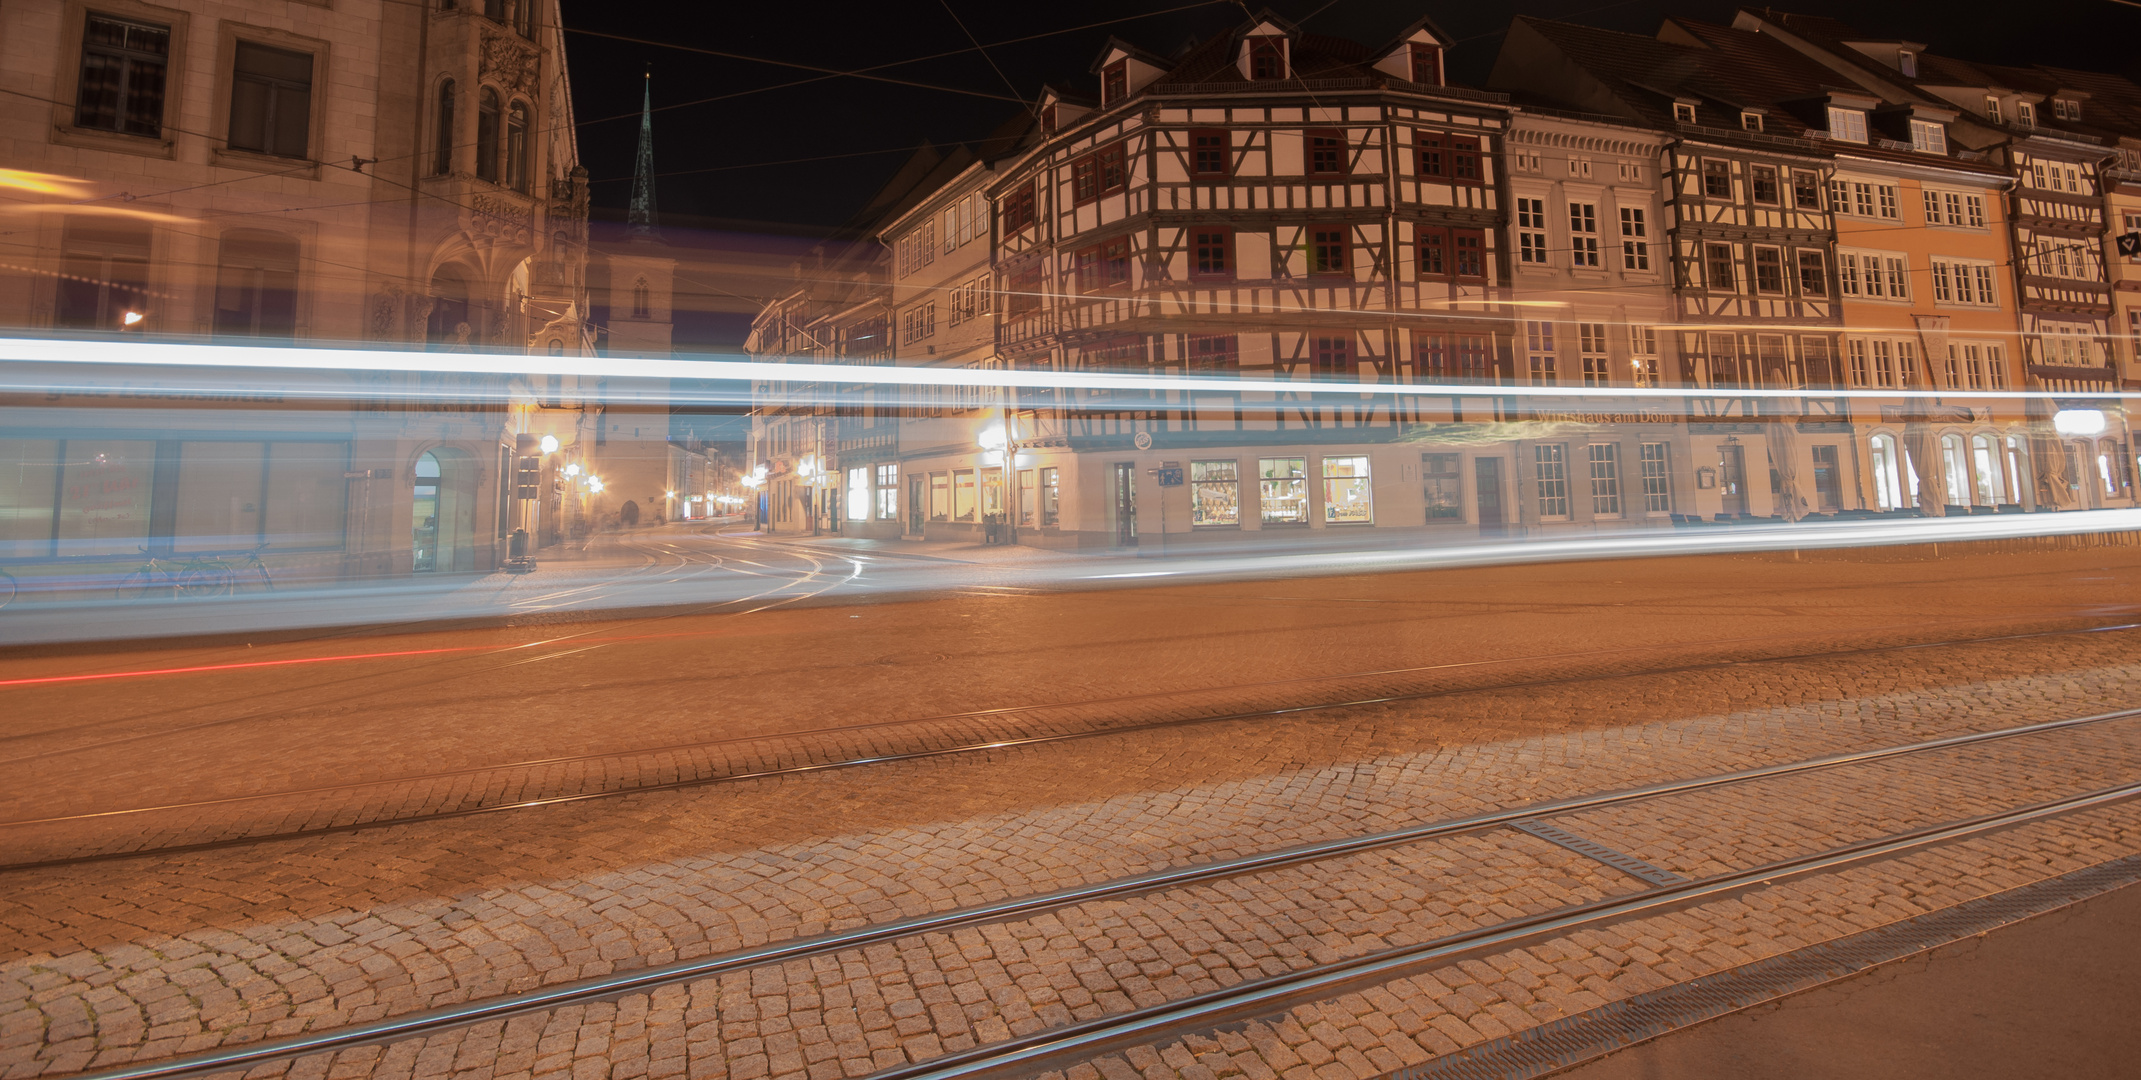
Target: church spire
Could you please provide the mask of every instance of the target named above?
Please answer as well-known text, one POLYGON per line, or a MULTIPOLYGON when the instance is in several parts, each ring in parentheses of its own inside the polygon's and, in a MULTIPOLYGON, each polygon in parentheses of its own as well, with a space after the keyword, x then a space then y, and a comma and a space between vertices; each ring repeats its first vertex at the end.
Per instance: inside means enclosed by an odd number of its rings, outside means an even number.
POLYGON ((652 231, 656 223, 654 172, 652 162, 651 102, 651 66, 647 73, 643 98, 643 107, 635 165, 635 174, 628 216, 628 227, 631 232, 640 233, 652 231))

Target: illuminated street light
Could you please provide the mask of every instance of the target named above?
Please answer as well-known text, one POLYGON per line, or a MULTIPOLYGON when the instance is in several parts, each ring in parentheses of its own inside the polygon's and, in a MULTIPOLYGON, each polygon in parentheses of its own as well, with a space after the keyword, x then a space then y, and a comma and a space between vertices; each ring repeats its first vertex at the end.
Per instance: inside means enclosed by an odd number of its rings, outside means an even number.
POLYGON ((581 467, 576 463, 572 463, 565 466, 564 473, 569 477, 577 477, 581 472, 581 467))
POLYGON ((559 448, 560 444, 555 436, 545 434, 541 439, 539 444, 542 452, 546 454, 556 452, 559 448))
POLYGON ((141 312, 131 310, 124 313, 122 317, 122 322, 124 326, 131 327, 141 323, 145 317, 141 312))

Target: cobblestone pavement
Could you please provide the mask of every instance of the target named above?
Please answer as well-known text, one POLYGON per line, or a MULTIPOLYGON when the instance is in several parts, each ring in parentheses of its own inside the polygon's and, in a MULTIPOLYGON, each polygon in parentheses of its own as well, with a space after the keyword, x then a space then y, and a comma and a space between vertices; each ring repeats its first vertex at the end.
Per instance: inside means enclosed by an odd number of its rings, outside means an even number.
MULTIPOLYGON (((1381 706, 1333 721, 1240 724, 1228 731, 1150 732, 997 754, 755 784, 712 800, 679 791, 463 829, 444 822, 367 835, 17 875, 0 907, 0 1061, 6 1076, 38 1075, 275 1036, 868 922, 1548 798, 2121 707, 2141 666, 2121 662, 2132 648, 2115 634, 2039 640, 2024 658, 1982 646, 1885 665, 1852 660, 1849 673, 1745 671, 1755 686, 1713 679, 1711 699, 1766 696, 1761 683, 1810 680, 1828 689, 1806 704, 1714 713, 1630 727, 1580 727, 1560 734, 1452 743, 1423 710, 1381 706), (1892 689, 1945 667, 1981 673, 2006 663, 2055 673, 1892 689), (855 806, 869 798, 886 823, 843 831, 796 809, 855 806), (1819 701, 1855 683, 1892 692, 1819 701), (959 815, 977 792, 995 812, 959 815)), ((629 1077, 643 1040, 645 1072, 671 1058, 738 1078, 840 1075, 1209 988, 1236 980, 1632 888, 1632 882, 1530 836, 1508 831, 1448 840, 750 972, 684 988, 337 1059, 335 1072, 568 1072, 629 1077)), ((1946 755, 1939 786, 1899 784, 1894 768, 1858 767, 1737 797, 1722 791, 1675 802, 1682 814, 1557 817, 1667 865, 1720 814, 1766 840, 1742 850, 1695 848, 1688 870, 1764 857, 1830 832, 1868 829, 1934 799, 1931 815, 2091 785, 2133 754, 2134 724, 2108 724, 2054 745, 2016 739, 1946 755)), ((1619 681, 1653 712, 1676 691, 1663 677, 1619 681)), ((1510 693, 1511 703, 1540 709, 1536 695, 1510 693)), ((1493 700, 1465 706, 1491 717, 1493 700)))

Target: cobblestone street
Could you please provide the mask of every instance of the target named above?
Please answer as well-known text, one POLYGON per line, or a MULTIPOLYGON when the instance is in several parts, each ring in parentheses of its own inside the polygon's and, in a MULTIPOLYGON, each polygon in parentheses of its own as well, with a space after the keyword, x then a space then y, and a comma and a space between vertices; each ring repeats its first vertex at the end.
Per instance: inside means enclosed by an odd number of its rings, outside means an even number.
MULTIPOLYGON (((1189 638, 1163 668, 1196 672, 1219 709, 1290 704, 1277 687, 1221 693, 1230 680, 1459 663, 1428 694, 1289 715, 1162 724, 1088 737, 210 850, 12 871, 0 907, 0 1076, 45 1076, 269 1039, 996 901, 1550 800, 2135 707, 2135 631, 2059 632, 2116 613, 2125 578, 2061 610, 2044 604, 1946 636, 2009 634, 2009 640, 1932 644, 1872 617, 1878 588, 1832 594, 1869 612, 1856 636, 1794 637, 1795 612, 1740 623, 1784 638, 1700 649, 1709 615, 1643 619, 1630 655, 1627 617, 1565 595, 1560 604, 1499 602, 1493 615, 1392 617, 1385 604, 1349 604, 1324 635, 1358 634, 1365 654, 1257 672, 1235 652, 1294 627, 1289 600, 1251 602, 1240 585, 1112 595, 1130 620, 1197 622, 1215 608, 1259 613, 1208 639, 1189 638), (1496 671, 1482 628, 1560 658, 1496 671), (1373 645, 1397 629, 1411 646, 1373 645)), ((700 1076, 831 1080, 1646 888, 1639 879, 1520 829, 1496 828, 816 956, 392 1043, 259 1066, 259 1076, 700 1076)), ((2134 806, 2122 803, 1432 969, 1266 1019, 1102 1056, 1061 1076, 1368 1078, 1671 984, 2141 850, 2134 806)), ((1683 878, 1742 869, 1843 843, 2128 782, 2141 775, 2141 720, 2114 721, 1553 816, 1551 825, 1683 878)), ((74 746, 174 746, 159 724, 239 754, 261 714, 249 705, 216 723, 217 701, 239 688, 176 682, 155 706, 86 700, 91 740, 58 723, 10 763, 19 774, 74 746)), ((2072 569, 1991 558, 1823 567, 1833 577, 1930 578, 1968 568, 1991 588, 2072 569)), ((763 760, 829 759, 882 745, 757 727, 763 760)), ((1714 559, 1698 566, 1616 566, 1629 577, 1731 571, 1751 594, 1795 564, 1714 559)), ((1027 702, 1101 697, 1102 677, 1059 652, 1051 680, 1023 691, 1027 702)), ((427 749, 473 755, 472 735, 417 727, 391 770, 427 749)), ((837 606, 780 616, 780 642, 856 612, 837 606)), ((992 599, 949 597, 922 618, 990 617, 992 599)), ((339 767, 334 746, 319 759, 286 762, 283 783, 339 767)), ((683 717, 658 717, 639 745, 677 737, 683 717)), ((317 691, 314 680, 273 675, 266 693, 317 691)), ((1142 667, 1114 696, 1164 685, 1142 667)), ((81 661, 9 659, 15 673, 81 661)), ((1449 577, 1400 582, 1449 596, 1449 577)), ((965 717, 959 737, 990 731, 986 717, 965 717)), ((394 691, 351 682, 388 710, 394 691)), ((913 738, 932 737, 917 697, 913 738)))

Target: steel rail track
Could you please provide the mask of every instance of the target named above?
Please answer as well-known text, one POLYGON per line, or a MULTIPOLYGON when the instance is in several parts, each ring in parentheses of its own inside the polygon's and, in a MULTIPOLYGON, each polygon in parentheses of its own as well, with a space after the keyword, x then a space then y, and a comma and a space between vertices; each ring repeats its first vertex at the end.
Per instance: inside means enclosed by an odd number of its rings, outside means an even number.
MULTIPOLYGON (((2139 708, 1859 751, 1527 805, 1378 833, 1335 839, 1251 856, 1161 870, 1136 876, 568 983, 298 1036, 82 1074, 69 1080, 160 1080, 236 1069, 358 1045, 404 1040, 477 1023, 609 999, 744 969, 832 954, 923 934, 1040 915, 1054 910, 1338 858, 1384 847, 1508 826, 1522 819, 1566 813, 1802 773, 2141 717, 2139 708)), ((1984 832, 1985 822, 2043 811, 2118 791, 2120 799, 2141 793, 2140 783, 1869 841, 1736 873, 1567 908, 1369 956, 1235 985, 1227 989, 873 1074, 870 1080, 912 1080, 951 1063, 1045 1046, 1050 1054, 1066 1052, 1059 1040, 1094 1037, 1133 1022, 1146 1031, 1157 1016, 1174 1018, 1193 1004, 1229 1009, 1266 1002, 1269 995, 1239 996, 1259 987, 1296 993, 1317 991, 1334 973, 1381 972, 1389 965, 1433 958, 1435 949, 1499 947, 1508 934, 1558 933, 1574 920, 1609 918, 1685 896, 1697 899, 1730 888, 1831 865, 1823 860, 1854 852, 1846 861, 1872 858, 1907 840, 1912 845, 1935 843, 1963 824, 1984 832)))
MULTIPOLYGON (((1483 686, 1429 689, 1273 708, 1175 717, 1074 731, 973 741, 949 746, 723 773, 296 830, 0 864, 0 875, 69 866, 228 849, 627 796, 1043 745, 1178 727, 1271 718, 1349 708, 1614 679, 1650 677, 1759 664, 1828 660, 1843 657, 2141 629, 2141 622, 2101 626, 1710 661, 1635 670, 1502 682, 1483 686)), ((640 750, 484 766, 368 782, 121 810, 0 822, 0 830, 255 802, 332 791, 351 791, 483 773, 806 736, 816 736, 904 724, 926 724, 1223 691, 1405 674, 1442 669, 1434 667, 1324 676, 1215 688, 1210 691, 1165 691, 1090 702, 1015 706, 777 735, 749 736, 640 750)), ((1648 645, 1636 650, 1598 650, 1573 656, 1654 649, 1648 645)), ((766 606, 770 607, 806 598, 798 595, 766 606)))

